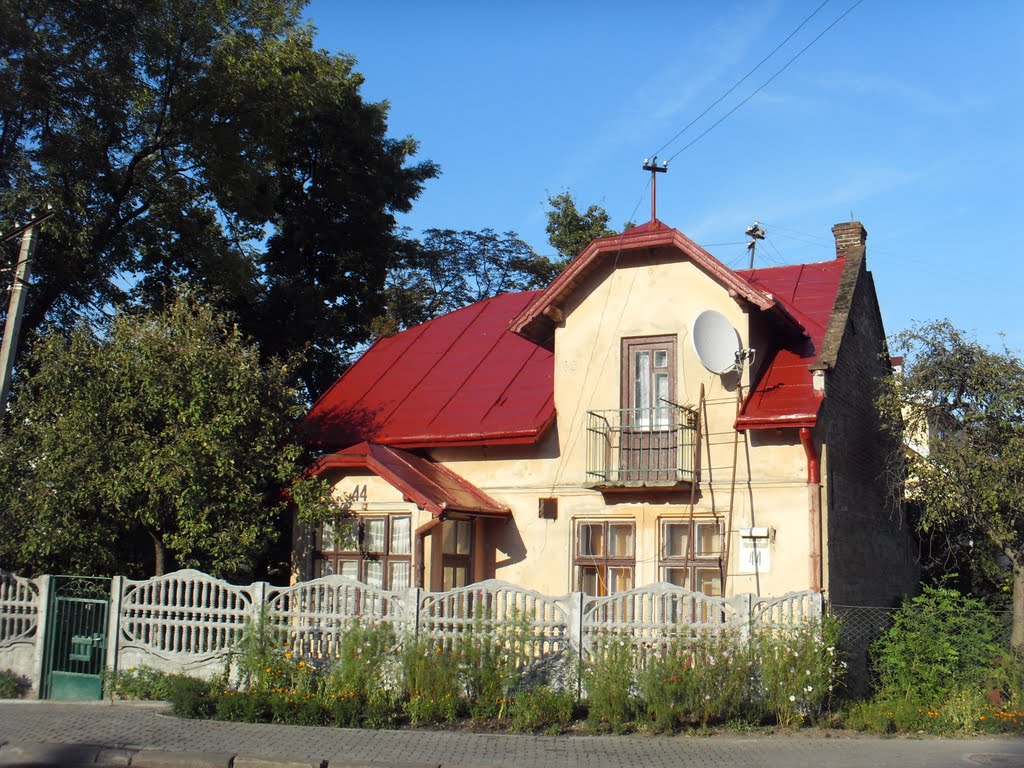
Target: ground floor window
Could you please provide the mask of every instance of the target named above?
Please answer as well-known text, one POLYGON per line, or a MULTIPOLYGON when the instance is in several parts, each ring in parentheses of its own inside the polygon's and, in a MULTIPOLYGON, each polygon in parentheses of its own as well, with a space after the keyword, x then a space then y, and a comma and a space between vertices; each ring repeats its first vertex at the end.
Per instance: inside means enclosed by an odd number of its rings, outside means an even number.
POLYGON ((660 525, 660 567, 661 579, 675 585, 711 596, 722 596, 722 558, 724 543, 723 527, 718 520, 662 519, 660 525))
POLYGON ((585 520, 577 522, 574 559, 576 589, 591 595, 603 596, 632 589, 634 585, 635 559, 635 522, 620 520, 596 521, 585 520))
POLYGON ((336 523, 323 523, 318 531, 314 561, 314 577, 335 574, 344 575, 363 581, 369 585, 385 589, 407 589, 411 582, 411 517, 403 515, 386 516, 363 516, 348 518, 336 523))
POLYGON ((447 520, 443 523, 442 532, 442 553, 443 587, 445 591, 465 586, 471 582, 472 521, 447 520))

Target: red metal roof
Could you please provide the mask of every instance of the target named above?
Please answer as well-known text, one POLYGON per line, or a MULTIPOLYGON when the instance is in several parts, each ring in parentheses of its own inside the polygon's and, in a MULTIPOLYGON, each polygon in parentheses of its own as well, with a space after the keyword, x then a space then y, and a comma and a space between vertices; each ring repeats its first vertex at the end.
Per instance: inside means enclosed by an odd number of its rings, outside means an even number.
POLYGON ((554 421, 553 352, 508 330, 509 322, 537 295, 537 291, 498 295, 375 342, 315 404, 302 424, 307 442, 321 449, 334 450, 366 440, 381 444, 417 447, 456 445, 534 443, 554 421))
POLYGON ((364 468, 374 473, 402 492, 404 498, 431 512, 435 518, 447 512, 462 512, 477 516, 506 518, 511 515, 510 509, 500 504, 451 470, 403 450, 366 442, 362 442, 336 453, 327 455, 318 460, 312 470, 315 475, 332 468, 364 468))
POLYGON ((761 376, 746 398, 736 423, 738 429, 811 426, 815 424, 823 397, 821 393, 814 391, 809 367, 818 356, 834 304, 845 259, 837 258, 826 262, 741 271, 737 274, 776 297, 805 329, 809 337, 778 349, 766 351, 772 356, 761 376))
POLYGON ((501 295, 469 306, 377 342, 314 404, 303 425, 308 444, 332 452, 363 441, 409 448, 448 445, 492 445, 536 442, 555 421, 553 362, 550 340, 536 341, 566 296, 579 284, 582 273, 602 254, 628 240, 630 247, 674 246, 726 289, 764 311, 754 313, 754 322, 773 316, 792 332, 779 334, 779 347, 759 350, 760 359, 767 361, 744 403, 736 423, 738 429, 808 426, 815 424, 823 395, 814 391, 809 367, 820 353, 844 265, 843 257, 821 263, 739 271, 730 270, 675 230, 655 221, 630 231, 630 235, 595 240, 546 290, 501 295))

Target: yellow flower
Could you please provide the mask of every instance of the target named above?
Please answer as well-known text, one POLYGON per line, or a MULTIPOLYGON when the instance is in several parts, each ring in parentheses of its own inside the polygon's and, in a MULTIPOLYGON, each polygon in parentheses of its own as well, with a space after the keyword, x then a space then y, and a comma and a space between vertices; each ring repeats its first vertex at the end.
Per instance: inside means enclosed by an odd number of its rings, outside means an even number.
POLYGON ((293 655, 292 652, 288 651, 289 652, 285 652, 284 657, 288 659, 292 658, 293 655))

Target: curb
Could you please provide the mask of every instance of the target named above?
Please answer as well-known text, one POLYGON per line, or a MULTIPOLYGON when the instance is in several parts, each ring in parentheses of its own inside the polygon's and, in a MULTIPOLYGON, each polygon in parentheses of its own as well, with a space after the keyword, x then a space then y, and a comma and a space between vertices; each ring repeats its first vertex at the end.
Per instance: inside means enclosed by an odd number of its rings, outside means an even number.
POLYGON ((78 768, 86 766, 93 768, 327 768, 327 759, 291 758, 279 756, 208 752, 169 751, 150 749, 129 749, 98 745, 32 742, 10 742, 0 745, 0 768, 78 768))

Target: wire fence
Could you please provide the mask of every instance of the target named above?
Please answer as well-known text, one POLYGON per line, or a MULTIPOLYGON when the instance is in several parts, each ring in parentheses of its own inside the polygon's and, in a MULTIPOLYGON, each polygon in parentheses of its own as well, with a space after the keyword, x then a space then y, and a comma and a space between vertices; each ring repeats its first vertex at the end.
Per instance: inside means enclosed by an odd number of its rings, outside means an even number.
MULTIPOLYGON (((826 608, 830 614, 840 620, 840 647, 848 664, 846 684, 849 690, 856 695, 865 695, 870 692, 872 681, 872 671, 870 653, 871 645, 885 634, 893 624, 894 617, 899 608, 829 604, 826 608)), ((1013 612, 1004 610, 991 611, 1000 621, 1004 629, 1003 643, 1009 643, 1013 612)))

